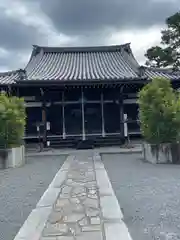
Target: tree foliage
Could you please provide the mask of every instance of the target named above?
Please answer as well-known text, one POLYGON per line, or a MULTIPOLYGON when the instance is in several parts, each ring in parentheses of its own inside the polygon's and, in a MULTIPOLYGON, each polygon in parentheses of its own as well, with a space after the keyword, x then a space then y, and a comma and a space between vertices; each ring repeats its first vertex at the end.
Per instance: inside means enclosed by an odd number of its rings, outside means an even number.
POLYGON ((166 21, 167 28, 166 29, 161 31, 161 45, 163 46, 154 46, 148 49, 145 55, 148 59, 147 63, 145 64, 154 67, 165 67, 170 66, 174 68, 175 69, 179 69, 180 67, 180 12, 178 12, 173 15, 167 18, 166 21))
POLYGON ((142 133, 146 140, 147 141, 152 144, 173 143, 177 141, 179 137, 180 129, 180 98, 179 94, 174 92, 168 79, 160 78, 154 78, 152 82, 146 85, 139 93, 139 114, 141 126, 142 133))
POLYGON ((3 93, 1 93, 0 96, 0 148, 8 148, 14 146, 18 146, 22 144, 22 139, 24 134, 26 118, 24 100, 20 98, 16 97, 10 97, 3 93))

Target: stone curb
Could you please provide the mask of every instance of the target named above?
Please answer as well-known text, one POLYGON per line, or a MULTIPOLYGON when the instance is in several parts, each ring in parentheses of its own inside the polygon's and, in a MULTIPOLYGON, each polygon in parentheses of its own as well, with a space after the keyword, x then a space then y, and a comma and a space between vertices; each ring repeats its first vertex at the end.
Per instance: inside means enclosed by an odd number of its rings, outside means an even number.
MULTIPOLYGON (((142 148, 137 147, 139 148, 125 149, 118 149, 112 150, 114 149, 110 150, 112 149, 106 150, 108 151, 101 149, 97 150, 93 150, 96 151, 100 154, 129 154, 138 153, 142 153, 142 148)), ((71 154, 75 154, 75 151, 70 150, 68 153, 68 151, 62 152, 56 153, 58 152, 43 152, 27 153, 25 155, 26 157, 30 157, 43 156, 58 156, 71 154)))
POLYGON ((66 160, 59 171, 58 171, 53 180, 41 198, 37 204, 35 209, 31 212, 27 219, 19 231, 14 239, 15 240, 39 240, 41 236, 43 230, 50 214, 52 210, 52 208, 60 192, 60 186, 63 182, 65 180, 69 162, 71 161, 72 157, 73 156, 68 156, 66 160))
POLYGON ((100 201, 103 222, 104 228, 105 239, 108 240, 117 240, 121 239, 126 240, 132 240, 127 227, 126 226, 123 220, 123 215, 119 204, 112 187, 108 176, 103 164, 101 160, 101 156, 97 153, 94 157, 94 160, 96 175, 97 184, 99 189, 100 201))
POLYGON ((136 153, 134 154, 138 153, 142 153, 142 148, 135 148, 133 149, 120 149, 118 152, 117 150, 115 151, 111 150, 113 151, 110 150, 108 151, 99 151, 100 154, 131 154, 136 153))

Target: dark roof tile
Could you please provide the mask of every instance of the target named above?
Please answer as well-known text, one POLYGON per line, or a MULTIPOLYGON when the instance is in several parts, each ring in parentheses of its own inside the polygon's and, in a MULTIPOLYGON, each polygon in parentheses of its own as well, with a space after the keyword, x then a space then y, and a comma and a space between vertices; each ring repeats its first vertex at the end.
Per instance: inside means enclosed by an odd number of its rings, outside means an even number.
POLYGON ((60 80, 64 81, 87 80, 98 80, 119 79, 123 79, 138 78, 138 70, 139 66, 134 57, 130 48, 129 44, 125 44, 125 45, 97 47, 58 48, 52 47, 43 47, 35 46, 30 60, 26 68, 25 69, 27 73, 27 78, 30 80, 60 80))
POLYGON ((18 79, 19 81, 19 70, 15 70, 17 71, 13 71, 1 72, 0 75, 0 84, 5 85, 14 84, 18 79))
POLYGON ((173 69, 171 68, 159 68, 145 67, 141 67, 141 71, 143 72, 144 76, 148 78, 149 79, 151 79, 157 77, 162 77, 167 78, 171 80, 179 80, 180 78, 180 71, 173 71, 173 69))

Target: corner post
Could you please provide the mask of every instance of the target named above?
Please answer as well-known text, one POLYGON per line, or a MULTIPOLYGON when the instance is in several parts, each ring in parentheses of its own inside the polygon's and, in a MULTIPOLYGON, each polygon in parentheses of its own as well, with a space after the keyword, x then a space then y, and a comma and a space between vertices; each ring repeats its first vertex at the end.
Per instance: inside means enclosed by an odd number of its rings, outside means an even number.
POLYGON ((81 102, 82 116, 82 139, 83 141, 86 140, 85 127, 85 120, 84 105, 84 95, 83 86, 81 89, 81 102))
POLYGON ((42 105, 42 117, 43 133, 43 146, 46 147, 47 147, 47 109, 46 104, 45 93, 43 89, 41 87, 40 89, 41 93, 42 105))
POLYGON ((123 96, 124 85, 123 84, 120 88, 119 104, 120 116, 120 127, 121 135, 123 139, 123 141, 125 140, 124 129, 124 106, 123 99, 124 101, 123 96))
POLYGON ((104 95, 102 90, 101 95, 101 110, 102 124, 102 137, 105 137, 106 133, 105 135, 105 129, 104 114, 104 95))
POLYGON ((62 110, 63 124, 63 139, 66 139, 66 135, 65 122, 65 95, 63 90, 62 95, 62 110))

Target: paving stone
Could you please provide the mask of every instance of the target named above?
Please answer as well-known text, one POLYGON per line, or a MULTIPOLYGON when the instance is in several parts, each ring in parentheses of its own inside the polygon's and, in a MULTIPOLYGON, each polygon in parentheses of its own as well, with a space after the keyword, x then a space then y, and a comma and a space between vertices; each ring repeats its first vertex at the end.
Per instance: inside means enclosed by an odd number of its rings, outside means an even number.
MULTIPOLYGON (((100 232, 85 232, 81 235, 76 237, 76 240, 103 240, 102 233, 100 232)), ((113 240, 112 238, 111 240, 113 240)))
POLYGON ((82 230, 81 232, 81 228, 79 224, 77 223, 68 223, 68 225, 70 232, 72 236, 78 236, 76 235, 81 234, 82 230))
POLYGON ((43 237, 39 240, 73 240, 75 239, 71 236, 60 236, 56 237, 57 236, 53 237, 43 237))
POLYGON ((102 229, 101 230, 101 225, 91 225, 87 226, 83 226, 82 228, 82 232, 86 232, 97 231, 101 231, 102 229))
POLYGON ((44 230, 42 235, 45 237, 58 236, 67 234, 69 230, 68 225, 63 223, 54 223, 56 224, 47 223, 47 224, 44 230))
POLYGON ((55 239, 56 240, 74 240, 74 237, 70 236, 60 236, 55 239))
POLYGON ((79 213, 75 214, 73 213, 68 216, 64 216, 64 222, 69 223, 70 222, 74 222, 74 223, 79 221, 80 220, 84 217, 84 214, 77 214, 79 213))
POLYGON ((84 185, 88 188, 92 188, 90 187, 96 186, 97 189, 97 184, 95 180, 91 181, 90 181, 84 185))
POLYGON ((86 195, 81 195, 83 196, 78 196, 78 199, 83 202, 84 201, 88 198, 87 197, 86 195))
POLYGON ((98 196, 96 195, 89 195, 88 193, 87 197, 90 199, 97 200, 98 198, 98 196))
POLYGON ((41 237, 40 240, 57 240, 56 236, 54 237, 41 237))
POLYGON ((85 217, 83 219, 79 221, 79 225, 82 226, 88 225, 89 223, 88 219, 89 218, 85 217))
POLYGON ((50 215, 48 221, 52 224, 54 224, 58 222, 62 222, 63 218, 63 216, 62 212, 59 211, 55 212, 53 211, 50 215))
POLYGON ((88 194, 91 195, 96 195, 97 193, 97 189, 94 189, 93 186, 91 190, 89 187, 88 192, 88 194))
POLYGON ((101 209, 95 208, 90 207, 86 209, 86 212, 87 216, 91 217, 95 217, 99 215, 100 214, 100 210, 101 209))
POLYGON ((69 186, 73 186, 71 187, 76 186, 84 186, 87 184, 83 182, 76 182, 76 181, 71 179, 70 177, 68 180, 67 178, 66 185, 69 186))
POLYGON ((79 198, 73 197, 74 198, 70 198, 69 201, 71 203, 76 204, 80 204, 81 200, 80 202, 79 198))
POLYGON ((86 198, 86 200, 82 203, 86 206, 89 207, 98 208, 99 204, 97 200, 97 199, 86 198))
POLYGON ((69 199, 65 198, 67 199, 62 199, 58 198, 56 204, 55 203, 55 208, 61 208, 66 206, 70 204, 70 203, 69 199))
POLYGON ((91 222, 92 226, 93 224, 97 225, 95 224, 100 224, 101 222, 101 221, 100 217, 91 217, 91 222))
POLYGON ((65 184, 62 188, 60 196, 62 197, 60 198, 69 198, 71 195, 72 187, 68 186, 65 186, 65 184))
POLYGON ((72 203, 68 203, 70 204, 63 206, 65 207, 59 208, 54 208, 54 212, 58 212, 62 214, 63 216, 70 215, 74 213, 75 213, 79 214, 84 213, 84 206, 80 204, 72 203))
POLYGON ((85 193, 86 195, 86 191, 85 187, 79 186, 75 187, 74 186, 72 193, 75 195, 82 194, 80 193, 85 193))

